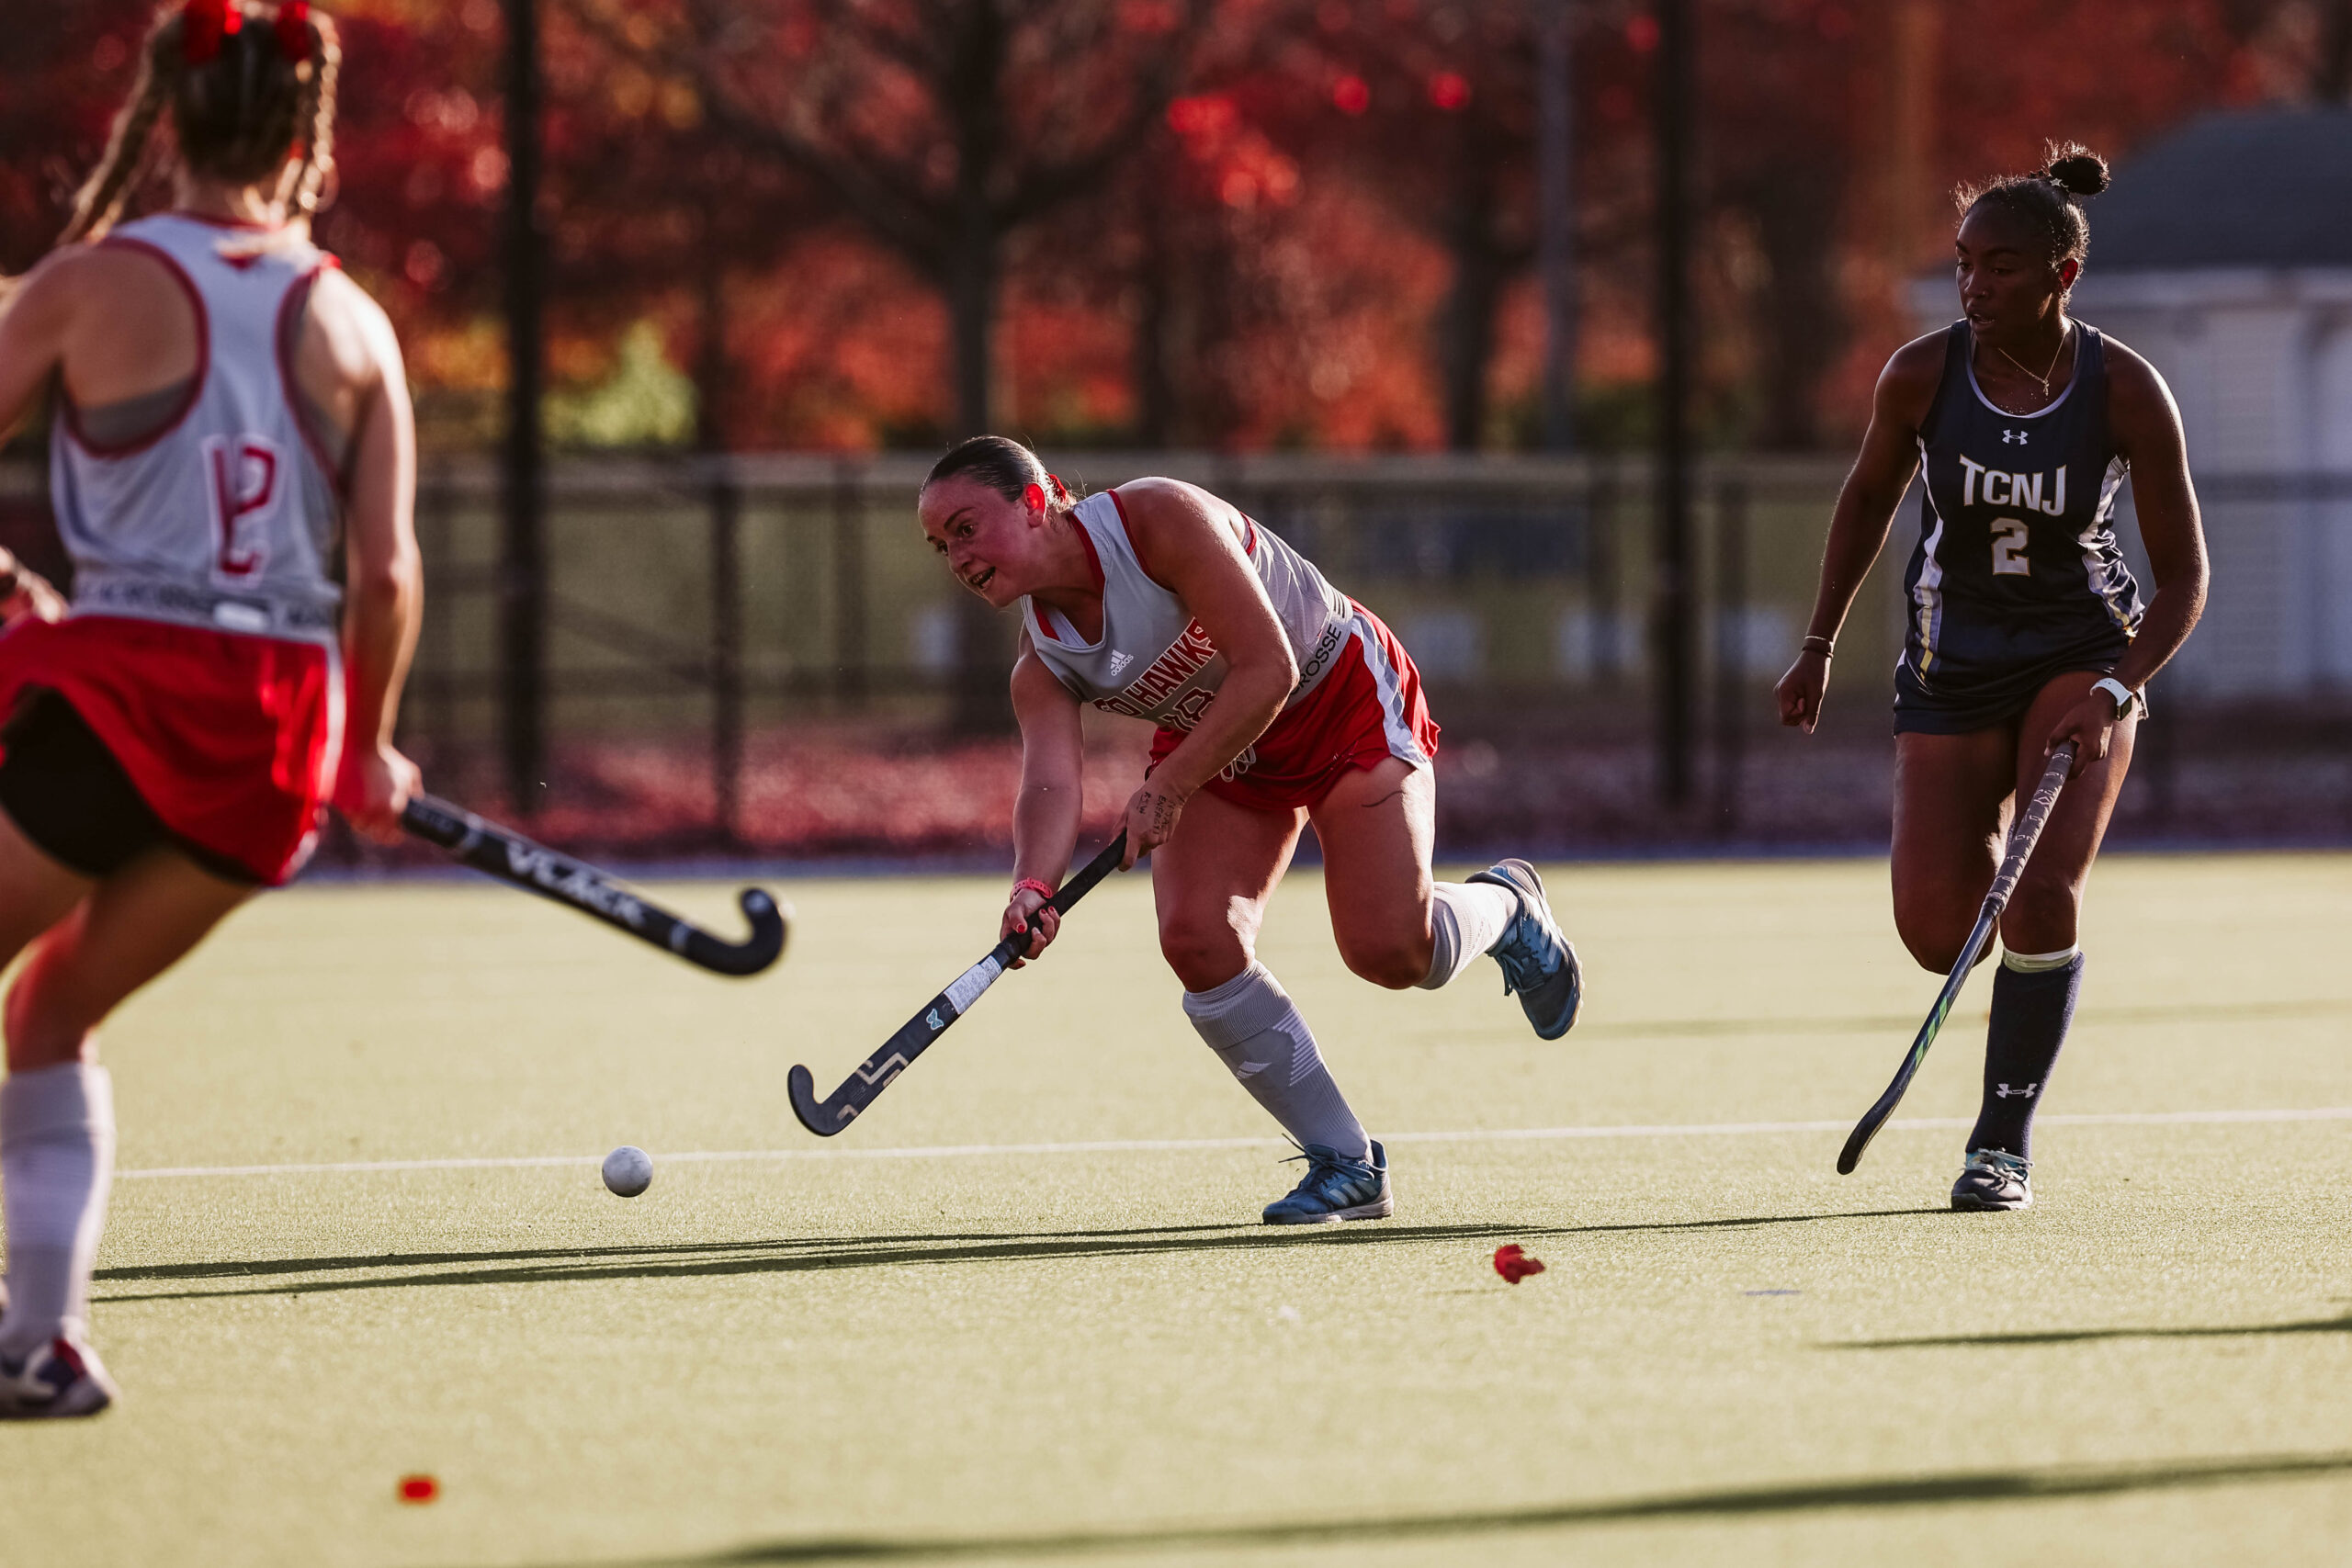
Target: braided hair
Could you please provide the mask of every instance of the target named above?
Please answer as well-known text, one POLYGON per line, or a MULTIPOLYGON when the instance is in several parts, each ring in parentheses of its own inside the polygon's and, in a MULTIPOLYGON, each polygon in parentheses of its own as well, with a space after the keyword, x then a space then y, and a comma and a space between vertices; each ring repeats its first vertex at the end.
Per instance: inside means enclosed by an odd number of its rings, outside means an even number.
POLYGON ((78 192, 60 244, 100 238, 118 220, 126 200, 157 162, 153 132, 168 109, 180 164, 193 172, 237 183, 258 183, 285 168, 275 197, 306 219, 322 207, 333 171, 333 130, 341 49, 333 22, 300 0, 194 0, 166 6, 149 31, 130 98, 117 116, 105 153, 78 192), (299 145, 301 158, 288 166, 286 149, 299 145))
POLYGON ((2047 144, 2045 167, 2032 174, 2016 175, 1959 187, 1953 196, 1964 217, 1988 206, 2012 216, 2046 244, 2049 263, 2054 270, 2070 258, 2079 269, 2086 258, 2089 238, 2087 220, 2079 198, 2097 196, 2109 186, 2109 165, 2100 155, 2076 142, 2047 144))

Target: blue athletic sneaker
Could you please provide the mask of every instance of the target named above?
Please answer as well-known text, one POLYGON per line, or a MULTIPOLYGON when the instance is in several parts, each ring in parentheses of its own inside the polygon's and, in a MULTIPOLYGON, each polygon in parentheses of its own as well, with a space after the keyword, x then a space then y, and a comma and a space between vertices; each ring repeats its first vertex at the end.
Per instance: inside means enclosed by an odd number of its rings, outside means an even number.
POLYGON ((1466 881, 1502 886, 1518 897, 1520 912, 1492 953, 1504 973, 1507 995, 1517 993, 1526 1015, 1540 1038, 1551 1041, 1562 1037, 1574 1025, 1581 998, 1580 967, 1574 949, 1555 923, 1535 867, 1522 859, 1505 859, 1486 871, 1472 874, 1466 881))
POLYGON ((2030 1182, 2030 1161, 2004 1151, 1987 1148, 1970 1151, 1963 1171, 1951 1190, 1951 1205, 1956 1211, 1996 1211, 2018 1210, 2031 1207, 2032 1198, 2030 1182))
POLYGON ((1291 1193, 1264 1209, 1262 1219, 1268 1224, 1314 1224, 1389 1217, 1393 1213, 1393 1200, 1383 1145, 1373 1140, 1368 1161, 1345 1156, 1324 1145, 1306 1145, 1293 1158, 1306 1160, 1309 1168, 1291 1193))

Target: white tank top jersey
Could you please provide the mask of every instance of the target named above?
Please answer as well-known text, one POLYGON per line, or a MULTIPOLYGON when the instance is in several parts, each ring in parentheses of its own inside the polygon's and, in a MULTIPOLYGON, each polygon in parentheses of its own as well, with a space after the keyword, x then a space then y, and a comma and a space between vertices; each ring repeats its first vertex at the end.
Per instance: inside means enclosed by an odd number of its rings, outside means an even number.
MULTIPOLYGON (((1176 595, 1146 574, 1129 539, 1114 490, 1080 501, 1073 513, 1102 574, 1103 619, 1101 638, 1087 643, 1067 618, 1023 597, 1023 613, 1035 653, 1072 694, 1104 711, 1145 719, 1166 730, 1191 731, 1227 675, 1227 660, 1176 595)), ((1346 639, 1354 607, 1306 559, 1276 536, 1246 519, 1246 552, 1285 633, 1300 674, 1285 707, 1296 705, 1322 682, 1346 639)))
POLYGON ((342 593, 334 573, 342 521, 335 470, 297 406, 291 358, 311 287, 333 257, 288 236, 166 213, 122 225, 99 243, 152 254, 167 267, 197 312, 198 367, 175 410, 162 411, 146 431, 113 446, 92 436, 83 412, 65 400, 51 445, 52 500, 63 543, 75 566, 74 613, 125 616, 335 645, 342 593))

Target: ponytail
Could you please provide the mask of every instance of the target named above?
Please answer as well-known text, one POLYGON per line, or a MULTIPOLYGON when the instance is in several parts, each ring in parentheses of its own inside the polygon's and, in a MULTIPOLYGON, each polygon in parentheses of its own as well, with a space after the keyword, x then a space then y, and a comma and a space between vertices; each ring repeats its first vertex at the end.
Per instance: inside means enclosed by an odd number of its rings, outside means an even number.
POLYGON ((302 129, 303 159, 289 170, 277 195, 289 212, 309 220, 325 204, 327 187, 334 174, 334 131, 340 64, 339 40, 332 22, 299 0, 290 0, 280 11, 278 28, 282 48, 288 34, 299 28, 308 40, 307 73, 303 74, 297 118, 302 129))
POLYGON ((181 19, 176 12, 166 17, 152 32, 140 56, 140 68, 130 97, 116 117, 104 156, 76 193, 73 213, 57 243, 60 246, 100 239, 116 220, 129 195, 148 169, 153 130, 175 95, 183 52, 180 43, 181 19))

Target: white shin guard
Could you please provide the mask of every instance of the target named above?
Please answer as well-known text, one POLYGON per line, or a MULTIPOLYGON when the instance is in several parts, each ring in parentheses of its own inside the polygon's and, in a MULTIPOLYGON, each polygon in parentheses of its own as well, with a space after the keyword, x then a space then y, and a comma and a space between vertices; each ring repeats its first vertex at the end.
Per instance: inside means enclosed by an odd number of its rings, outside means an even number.
POLYGON ((1263 966, 1254 962, 1240 976, 1207 991, 1185 993, 1182 1005, 1195 1030, 1256 1100, 1301 1145, 1322 1145, 1356 1159, 1369 1158, 1370 1140, 1323 1063, 1313 1035, 1286 992, 1263 966))
POLYGON ((7 1243, 7 1309, 0 1323, 0 1355, 17 1359, 61 1334, 86 1335, 91 1276, 105 1221, 115 1156, 115 1124, 109 1076, 103 1066, 79 1062, 13 1075, 0 1085, 0 1203, 4 1203, 7 1243))

